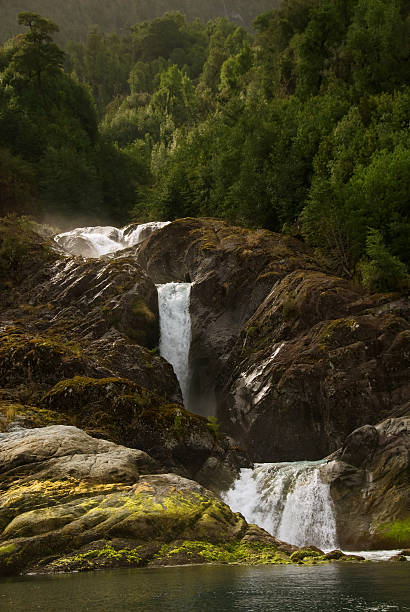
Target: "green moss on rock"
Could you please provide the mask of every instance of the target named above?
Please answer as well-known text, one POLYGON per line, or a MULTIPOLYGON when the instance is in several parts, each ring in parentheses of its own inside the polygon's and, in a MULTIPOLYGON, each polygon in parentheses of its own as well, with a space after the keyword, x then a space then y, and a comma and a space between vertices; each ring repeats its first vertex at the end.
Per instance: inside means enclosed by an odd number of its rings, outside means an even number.
POLYGON ((378 527, 377 532, 382 541, 394 548, 404 548, 410 546, 410 516, 409 518, 398 520, 383 524, 378 527))
POLYGON ((292 562, 296 562, 303 561, 306 559, 311 559, 313 558, 322 559, 325 553, 317 551, 311 548, 303 548, 298 550, 291 554, 290 559, 292 562))
POLYGON ((181 542, 174 542, 170 544, 164 544, 154 558, 150 565, 166 565, 196 563, 225 564, 247 564, 251 565, 272 564, 288 564, 289 560, 286 556, 278 552, 277 547, 271 544, 260 542, 230 542, 212 543, 204 541, 192 540, 185 540, 181 542))
POLYGON ((5 288, 9 288, 14 286, 29 276, 41 266, 58 258, 57 253, 52 250, 50 243, 33 231, 33 225, 29 219, 11 215, 7 217, 0 219, 0 276, 1 286, 5 288))
POLYGON ((41 406, 49 410, 53 410, 63 414, 74 420, 76 425, 92 435, 105 438, 124 445, 143 450, 162 463, 177 465, 181 462, 194 472, 200 468, 203 463, 219 444, 220 440, 217 424, 209 426, 207 419, 189 412, 180 405, 172 404, 141 386, 129 380, 120 378, 105 378, 97 379, 78 376, 58 382, 42 399, 41 406))
POLYGON ((47 569, 48 572, 61 572, 84 571, 126 566, 141 566, 142 559, 139 553, 141 547, 117 549, 110 543, 106 543, 102 548, 92 549, 86 552, 82 553, 81 552, 62 557, 48 564, 47 569))
POLYGON ((25 401, 38 399, 38 394, 55 384, 60 378, 68 378, 76 374, 96 373, 95 368, 83 357, 81 349, 77 344, 70 342, 65 342, 54 337, 35 335, 30 335, 15 327, 0 333, 0 377, 3 387, 12 388, 23 386, 27 389, 25 401))

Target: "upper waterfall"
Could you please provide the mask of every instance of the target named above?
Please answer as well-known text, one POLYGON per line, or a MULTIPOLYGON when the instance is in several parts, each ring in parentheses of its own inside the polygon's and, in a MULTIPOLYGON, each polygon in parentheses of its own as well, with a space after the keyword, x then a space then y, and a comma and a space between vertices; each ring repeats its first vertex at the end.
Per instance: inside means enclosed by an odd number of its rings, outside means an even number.
POLYGON ((170 223, 171 222, 151 222, 142 224, 131 224, 121 229, 111 226, 80 227, 67 232, 58 234, 53 238, 60 246, 73 255, 80 255, 84 257, 96 258, 111 253, 133 246, 137 244, 146 238, 152 233, 170 223))
POLYGON ((191 341, 191 321, 189 312, 191 283, 170 283, 157 285, 158 294, 160 325, 160 354, 172 365, 180 385, 185 407, 187 407, 189 386, 189 353, 191 341))
POLYGON ((279 539, 298 546, 314 545, 322 549, 336 548, 336 524, 329 487, 321 478, 321 462, 304 461, 304 462, 255 464, 254 469, 242 469, 239 478, 224 496, 224 501, 235 511, 241 512, 248 522, 255 523, 262 527, 279 539))

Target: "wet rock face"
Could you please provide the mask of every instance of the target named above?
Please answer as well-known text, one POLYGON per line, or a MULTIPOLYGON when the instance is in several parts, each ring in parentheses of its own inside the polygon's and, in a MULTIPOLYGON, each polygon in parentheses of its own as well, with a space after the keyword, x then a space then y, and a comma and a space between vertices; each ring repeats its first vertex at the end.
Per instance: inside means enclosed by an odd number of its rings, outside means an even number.
POLYGON ((195 406, 195 412, 208 415, 216 413, 215 381, 229 354, 231 348, 247 321, 270 291, 274 283, 299 267, 315 270, 316 266, 304 244, 291 238, 263 230, 253 231, 231 226, 223 222, 212 219, 183 219, 169 225, 153 235, 139 247, 137 255, 138 261, 155 283, 193 281, 191 292, 191 307, 192 341, 190 355, 190 367, 192 376, 190 405, 195 406))
POLYGON ((180 389, 171 366, 155 352, 159 337, 158 303, 156 287, 133 257, 122 256, 117 260, 109 257, 98 260, 89 260, 64 255, 33 231, 21 229, 17 222, 0 224, 0 241, 6 245, 22 237, 14 265, 9 256, 4 263, 9 269, 3 271, 11 281, 0 286, 1 319, 0 324, 0 390, 0 398, 35 406, 43 394, 59 381, 78 375, 94 377, 124 376, 172 401, 181 402, 180 389))
POLYGON ((396 549, 410 547, 410 410, 407 416, 386 419, 375 426, 365 425, 355 430, 347 437, 342 448, 332 455, 326 468, 326 477, 331 487, 331 494, 335 504, 339 545, 355 550, 363 548, 396 549))
POLYGON ((43 322, 48 328, 51 322, 53 327, 63 330, 71 337, 81 337, 91 340, 102 337, 106 332, 113 328, 137 343, 150 348, 156 347, 159 338, 157 294, 155 286, 134 260, 124 258, 118 259, 84 260, 80 258, 66 258, 56 263, 49 271, 50 279, 31 292, 31 298, 34 304, 52 303, 52 313, 43 322))
POLYGON ((365 423, 375 423, 391 414, 407 400, 410 392, 410 342, 409 305, 405 301, 394 311, 388 312, 378 306, 367 296, 344 281, 322 273, 301 271, 289 275, 277 284, 245 326, 218 380, 218 416, 224 429, 231 432, 247 449, 256 461, 319 459, 342 445, 345 437, 354 429, 365 423))
POLYGON ((283 563, 289 561, 285 546, 254 525, 249 527, 242 516, 234 513, 212 493, 194 482, 174 474, 155 474, 159 467, 146 453, 91 438, 75 427, 54 426, 0 435, 0 576, 28 571, 55 572, 109 567, 172 564, 178 559, 185 563, 193 563, 197 556, 202 562, 211 561, 210 554, 227 557, 230 550, 230 561, 283 563), (238 550, 237 559, 232 552, 233 548, 238 550))
POLYGON ((319 459, 340 447, 348 433, 366 423, 375 423, 390 415, 408 400, 410 392, 410 304, 407 298, 397 299, 390 295, 369 296, 355 285, 321 270, 307 247, 299 241, 265 231, 253 231, 232 227, 222 222, 209 219, 185 219, 170 224, 138 247, 137 258, 154 282, 192 281, 191 298, 192 337, 190 363, 192 376, 190 405, 201 414, 216 414, 224 430, 238 440, 255 461, 319 459))

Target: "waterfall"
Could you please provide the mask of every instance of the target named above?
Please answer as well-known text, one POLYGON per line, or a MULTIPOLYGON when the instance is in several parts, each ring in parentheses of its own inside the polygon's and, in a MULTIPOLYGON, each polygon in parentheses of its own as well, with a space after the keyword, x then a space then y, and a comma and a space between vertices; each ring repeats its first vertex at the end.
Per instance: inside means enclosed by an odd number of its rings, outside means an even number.
POLYGON ((144 224, 140 224, 136 226, 132 225, 125 227, 122 231, 122 240, 125 246, 125 248, 133 246, 143 241, 154 232, 164 227, 170 223, 169 221, 165 222, 149 222, 144 224))
POLYGON ((188 363, 191 340, 191 323, 189 310, 191 283, 178 283, 173 282, 169 283, 157 285, 158 294, 160 325, 160 353, 173 367, 176 376, 180 385, 185 407, 187 407, 188 399, 189 371, 188 363))
POLYGON ((329 488, 321 479, 321 466, 325 464, 320 461, 306 462, 258 464, 252 469, 242 469, 239 478, 224 496, 224 501, 235 511, 241 512, 248 522, 257 524, 279 539, 298 546, 314 545, 322 549, 331 549, 336 547, 336 525, 332 501, 329 488))
POLYGON ((58 234, 53 238, 60 246, 73 255, 80 255, 84 257, 97 258, 107 254, 116 252, 135 245, 142 241, 154 232, 155 232, 171 222, 151 222, 143 224, 132 224, 120 229, 110 226, 80 227, 67 232, 58 234))

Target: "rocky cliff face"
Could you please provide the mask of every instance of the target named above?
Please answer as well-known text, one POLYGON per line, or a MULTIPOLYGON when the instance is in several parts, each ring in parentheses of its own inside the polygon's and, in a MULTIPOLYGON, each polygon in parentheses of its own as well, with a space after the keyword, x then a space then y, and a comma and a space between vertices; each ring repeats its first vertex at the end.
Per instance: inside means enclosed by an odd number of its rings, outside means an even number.
POLYGON ((296 269, 317 269, 316 265, 305 245, 297 240, 262 230, 253 231, 231 226, 223 222, 211 219, 183 219, 170 224, 155 234, 139 247, 137 254, 138 261, 155 283, 192 281, 191 303, 192 341, 190 355, 191 376, 191 404, 197 412, 208 415, 217 413, 218 405, 215 394, 215 382, 233 346, 247 322, 277 281, 296 269))
POLYGON ((3 286, 0 296, 2 305, 0 335, 0 427, 12 429, 18 426, 33 427, 55 423, 79 425, 90 434, 150 452, 160 462, 163 471, 172 470, 216 488, 226 486, 243 463, 250 462, 231 440, 216 429, 206 420, 183 410, 180 389, 172 368, 156 351, 159 337, 158 304, 156 286, 129 251, 116 258, 87 259, 67 256, 16 219, 10 219, 0 229, 0 268, 8 279, 8 287, 3 286), (7 246, 20 240, 21 244, 17 250, 7 246))
POLYGON ((358 287, 321 269, 308 248, 299 241, 269 232, 244 230, 213 220, 186 219, 170 224, 139 247, 137 259, 155 282, 191 280, 193 284, 191 293, 192 331, 191 363, 192 373, 192 405, 200 412, 216 414, 224 430, 239 440, 255 461, 318 459, 337 449, 352 430, 366 423, 376 423, 406 402, 410 395, 410 303, 408 298, 391 295, 370 296, 358 287))
POLYGON ((244 443, 256 461, 319 459, 340 446, 348 433, 364 423, 376 423, 406 402, 410 394, 410 345, 409 304, 406 300, 388 303, 387 296, 380 296, 379 304, 341 280, 322 273, 298 271, 288 276, 274 287, 243 330, 218 381, 220 404, 218 414, 225 427, 244 443))
POLYGON ((365 425, 352 432, 346 439, 342 448, 331 457, 326 469, 327 478, 331 485, 331 493, 335 503, 338 532, 338 540, 341 546, 356 550, 369 547, 383 549, 408 547, 410 542, 410 520, 409 516, 410 502, 410 417, 403 416, 385 420, 375 426, 365 425))
MULTIPOLYGON (((167 225, 135 247, 95 260, 67 256, 16 218, 0 222, 0 430, 5 432, 0 444, 24 448, 31 429, 36 437, 71 435, 75 425, 88 440, 81 452, 88 475, 81 473, 71 451, 63 467, 49 456, 39 477, 22 454, 14 468, 6 456, 1 484, 7 509, 19 499, 18 480, 26 491, 12 514, 7 510, 0 547, 5 566, 23 569, 64 555, 63 568, 99 567, 97 559, 158 559, 204 559, 205 549, 195 543, 181 549, 180 540, 193 541, 196 530, 211 542, 211 531, 202 532, 196 518, 159 539, 159 548, 146 550, 145 543, 135 543, 127 511, 137 512, 140 527, 151 521, 149 508, 156 504, 201 516, 193 497, 204 495, 214 509, 213 494, 200 490, 201 484, 218 492, 230 484, 241 466, 250 465, 246 450, 253 461, 317 460, 342 447, 328 471, 345 545, 402 546, 408 536, 408 426, 410 387, 410 306, 408 296, 366 295, 360 288, 323 270, 303 242, 266 231, 245 230, 211 219, 183 219, 167 225), (192 336, 190 363, 192 377, 190 405, 197 414, 183 410, 179 386, 171 366, 156 351, 159 333, 156 282, 192 281, 191 302, 192 336), (58 506, 50 513, 51 526, 29 538, 33 511, 58 506), (92 480, 107 458, 114 471, 101 476, 95 515, 88 515, 87 499, 95 498, 92 480), (39 501, 40 483, 57 479, 69 468, 61 496, 54 485, 46 485, 47 505, 39 501), (148 491, 141 516, 133 498, 148 491), (102 527, 110 511, 116 515, 111 532, 102 527), (141 481, 139 469, 131 474, 133 465, 153 474, 141 481), (176 503, 171 493, 174 487, 181 495, 176 503), (68 515, 75 529, 62 521, 68 515), (75 534, 75 547, 66 544, 75 534), (206 419, 215 414, 219 421, 206 419)), ((248 531, 242 522, 222 506, 214 506, 222 531, 226 528, 238 547, 248 531)), ((152 524, 170 519, 159 513, 152 524)), ((212 552, 221 560, 227 551, 212 552)))

